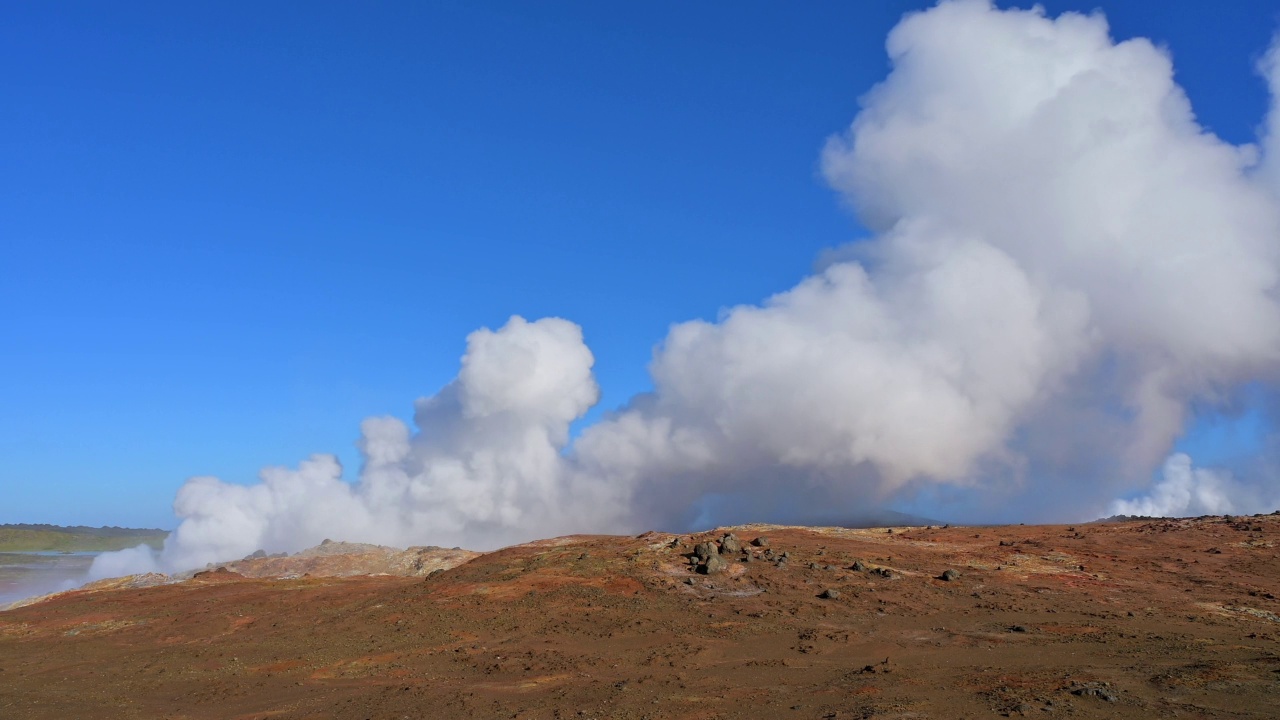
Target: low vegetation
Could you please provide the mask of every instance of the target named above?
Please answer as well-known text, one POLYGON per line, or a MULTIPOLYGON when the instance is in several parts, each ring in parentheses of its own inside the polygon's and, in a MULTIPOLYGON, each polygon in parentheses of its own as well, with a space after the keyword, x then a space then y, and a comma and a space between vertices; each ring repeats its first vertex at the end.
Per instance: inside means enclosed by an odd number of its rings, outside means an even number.
POLYGON ((114 527, 93 528, 82 526, 68 527, 39 524, 0 524, 0 552, 32 552, 45 551, 90 552, 118 550, 144 544, 157 548, 161 547, 168 531, 157 529, 137 529, 114 527))

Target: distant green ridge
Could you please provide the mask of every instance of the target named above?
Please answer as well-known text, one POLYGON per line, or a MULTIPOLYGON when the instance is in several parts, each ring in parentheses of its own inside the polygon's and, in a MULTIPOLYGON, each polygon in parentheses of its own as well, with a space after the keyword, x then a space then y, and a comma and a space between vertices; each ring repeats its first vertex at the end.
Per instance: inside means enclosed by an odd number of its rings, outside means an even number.
POLYGON ((114 527, 93 528, 84 526, 66 527, 43 524, 0 524, 0 552, 66 551, 71 552, 85 552, 119 550, 143 544, 159 549, 169 532, 158 529, 137 529, 114 527))

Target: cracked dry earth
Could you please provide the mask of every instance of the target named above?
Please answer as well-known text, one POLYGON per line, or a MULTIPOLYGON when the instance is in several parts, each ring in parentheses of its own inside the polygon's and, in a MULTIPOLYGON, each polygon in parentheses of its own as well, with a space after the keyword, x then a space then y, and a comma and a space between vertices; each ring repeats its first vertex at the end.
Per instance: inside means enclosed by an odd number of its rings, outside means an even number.
POLYGON ((1280 515, 1050 526, 871 530, 746 526, 731 529, 744 542, 765 534, 773 562, 762 547, 727 555, 727 570, 707 576, 694 573, 687 559, 697 542, 722 539, 724 530, 690 536, 568 537, 499 550, 423 579, 387 576, 270 580, 213 572, 178 584, 74 593, 0 614, 0 718, 985 718, 989 717, 1280 718, 1280 566, 1273 543, 1280 534, 1280 515), (949 582, 938 577, 949 568, 960 574, 949 582))

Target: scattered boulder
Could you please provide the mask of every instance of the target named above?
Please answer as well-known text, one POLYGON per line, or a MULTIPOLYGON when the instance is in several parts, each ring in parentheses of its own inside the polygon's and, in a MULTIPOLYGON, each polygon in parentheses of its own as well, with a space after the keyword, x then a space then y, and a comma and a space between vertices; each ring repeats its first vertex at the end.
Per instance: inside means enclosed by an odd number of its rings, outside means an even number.
POLYGON ((721 540, 720 549, 721 553, 730 554, 740 552, 742 549, 741 543, 736 536, 731 533, 724 536, 725 537, 721 540))
POLYGON ((894 574, 890 569, 881 567, 871 571, 872 574, 877 575, 883 578, 890 579, 894 578, 894 574))
POLYGON ((850 569, 856 572, 866 572, 868 568, 861 560, 857 560, 851 565, 850 569))
POLYGON ((822 566, 815 562, 811 562, 809 565, 809 569, 812 570, 819 570, 823 567, 822 566))
POLYGON ((818 596, 823 599, 838 599, 840 596, 840 592, 835 589, 828 588, 822 591, 818 596))
POLYGON ((948 569, 943 572, 939 577, 939 579, 949 582, 956 580, 961 576, 956 570, 952 569, 948 569))
POLYGON ((720 573, 727 569, 728 564, 722 556, 718 554, 713 554, 708 557, 700 567, 700 571, 704 574, 710 575, 720 573))
POLYGON ((769 547, 769 540, 766 536, 761 536, 756 538, 751 543, 757 547, 769 547))
POLYGON ((770 549, 766 549, 763 554, 763 557, 768 560, 773 560, 776 554, 770 549))
POLYGON ((704 561, 710 557, 719 555, 719 550, 714 542, 701 542, 694 546, 694 555, 700 560, 704 561))

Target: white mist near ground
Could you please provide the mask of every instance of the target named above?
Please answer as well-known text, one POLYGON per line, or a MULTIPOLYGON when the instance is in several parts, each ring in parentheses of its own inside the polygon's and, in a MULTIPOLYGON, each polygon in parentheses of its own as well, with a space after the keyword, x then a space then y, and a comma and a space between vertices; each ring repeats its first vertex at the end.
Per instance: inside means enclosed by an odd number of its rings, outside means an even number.
MULTIPOLYGON (((717 321, 675 324, 651 361, 654 389, 570 440, 568 427, 598 400, 592 356, 577 325, 563 319, 522 320, 470 334, 457 378, 435 395, 417 401, 413 429, 394 418, 371 418, 361 425, 364 466, 356 483, 345 482, 333 456, 313 456, 294 469, 269 468, 252 487, 195 477, 180 490, 174 508, 182 522, 166 543, 157 566, 183 569, 263 550, 297 550, 328 537, 379 543, 459 545, 482 549, 542 536, 754 519, 869 507, 931 493, 951 496, 976 517, 1039 519, 1097 517, 1118 497, 1148 493, 1117 507, 1158 510, 1233 508, 1277 497, 1274 488, 1250 486, 1173 456, 1156 486, 1146 487, 1188 421, 1189 407, 1226 403, 1245 382, 1272 382, 1280 365, 1280 206, 1272 130, 1255 146, 1232 146, 1199 127, 1166 51, 1141 38, 1115 43, 1101 14, 1046 17, 1041 9, 1000 11, 982 0, 959 0, 905 17, 886 41, 893 70, 863 98, 860 114, 821 153, 822 171, 874 236, 826 254, 816 274, 757 305, 728 308, 717 321)), ((150 558, 103 555, 98 573, 152 568, 150 558)), ((1262 64, 1273 91, 1280 90, 1280 63, 1274 50, 1262 64)))
POLYGON ((1176 452, 1166 460, 1161 479, 1157 481, 1146 495, 1132 500, 1117 500, 1111 504, 1111 513, 1118 515, 1168 517, 1227 514, 1239 512, 1241 508, 1261 507, 1256 489, 1236 481, 1230 472, 1219 469, 1193 467, 1190 456, 1176 452))
MULTIPOLYGON (((145 543, 137 546, 116 551, 105 552, 95 557, 87 572, 86 581, 93 581, 126 575, 160 571, 159 553, 145 543)), ((170 565, 169 569, 186 569, 170 565)))

